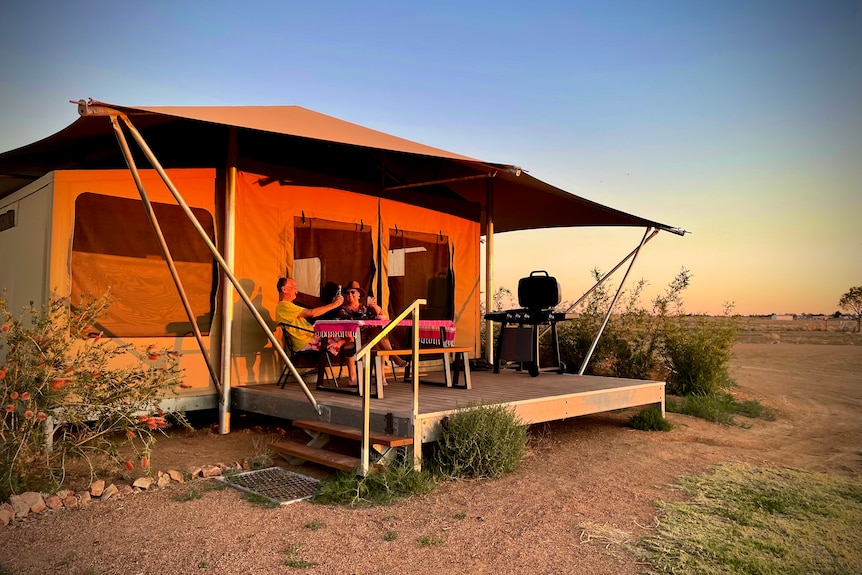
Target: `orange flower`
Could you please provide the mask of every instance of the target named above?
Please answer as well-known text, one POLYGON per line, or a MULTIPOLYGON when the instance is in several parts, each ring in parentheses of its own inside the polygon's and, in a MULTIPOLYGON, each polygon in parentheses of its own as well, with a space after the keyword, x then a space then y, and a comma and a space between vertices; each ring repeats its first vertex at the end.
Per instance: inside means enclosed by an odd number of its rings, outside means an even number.
POLYGON ((1 370, 0 368, 0 379, 4 379, 6 376, 7 370, 6 368, 2 368, 1 370))
POLYGON ((47 417, 45 413, 43 412, 38 412, 36 416, 36 418, 40 421, 44 421, 46 418, 47 417))
POLYGON ((4 332, 8 332, 10 328, 9 324, 8 323, 4 323, 1 327, 0 325, 0 331, 4 332))
POLYGON ((14 405, 10 404, 6 406, 6 412, 9 413, 14 412, 15 408, 14 405))
POLYGON ((30 396, 29 392, 23 392, 21 395, 21 400, 24 401, 29 401, 31 396, 30 396))
POLYGON ((124 465, 128 471, 132 471, 134 470, 134 466, 132 462, 130 461, 125 461, 124 465))
POLYGON ((14 390, 10 395, 10 399, 13 400, 17 400, 19 396, 18 392, 14 392, 14 390))
POLYGON ((127 436, 129 439, 133 439, 135 436, 135 435, 134 431, 130 430, 127 431, 127 436))
POLYGON ((54 378, 51 386, 52 390, 57 391, 67 386, 71 381, 67 378, 54 378))
POLYGON ((147 420, 146 424, 149 429, 155 429, 159 426, 158 425, 155 419, 151 417, 147 420))
POLYGON ((141 466, 144 470, 145 469, 149 467, 149 462, 148 458, 145 457, 141 459, 141 466))
POLYGON ((148 356, 151 361, 155 361, 156 360, 160 357, 159 354, 152 353, 148 356))
POLYGON ((26 410, 24 413, 24 417, 25 419, 29 419, 33 417, 34 415, 33 411, 31 410, 26 410))
POLYGON ((139 415, 138 417, 138 421, 140 422, 144 422, 148 420, 148 416, 144 415, 139 415))

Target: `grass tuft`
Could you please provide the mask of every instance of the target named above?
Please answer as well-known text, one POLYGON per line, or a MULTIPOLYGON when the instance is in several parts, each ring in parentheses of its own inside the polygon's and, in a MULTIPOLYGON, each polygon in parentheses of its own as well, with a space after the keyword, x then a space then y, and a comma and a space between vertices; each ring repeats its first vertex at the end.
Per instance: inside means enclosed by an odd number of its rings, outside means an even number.
POLYGON ((645 431, 662 431, 666 432, 673 430, 673 424, 662 416, 660 408, 652 406, 630 417, 628 423, 632 428, 645 431))
POLYGON ((196 488, 192 487, 185 492, 174 495, 174 500, 180 502, 185 502, 194 500, 201 499, 203 495, 196 488))
POLYGON ((297 554, 301 548, 301 544, 293 544, 283 553, 287 555, 287 557, 284 561, 284 565, 294 568, 300 568, 302 569, 314 567, 318 564, 298 557, 297 554))
POLYGON ((358 474, 339 472, 333 480, 321 483, 320 488, 312 500, 318 503, 357 506, 388 505, 409 496, 430 492, 436 485, 433 475, 428 471, 417 471, 413 469, 412 461, 400 461, 389 467, 363 477, 358 474))
POLYGON ((709 395, 694 395, 675 398, 668 397, 666 401, 666 407, 668 411, 701 418, 716 423, 731 425, 735 424, 733 415, 741 415, 748 418, 758 418, 770 421, 775 421, 775 415, 773 411, 766 408, 757 400, 737 401, 730 393, 717 393, 709 395))
POLYGON ((705 575, 736 573, 775 575, 802 573, 841 574, 862 573, 862 532, 857 528, 862 522, 862 483, 859 479, 781 469, 758 468, 737 464, 720 465, 709 475, 679 478, 679 483, 692 497, 692 501, 659 505, 663 512, 654 535, 641 540, 639 546, 648 553, 650 562, 662 573, 699 573, 705 575))
POLYGON ((275 508, 280 507, 279 502, 273 500, 268 497, 255 493, 246 492, 242 495, 244 500, 256 506, 267 508, 275 508))

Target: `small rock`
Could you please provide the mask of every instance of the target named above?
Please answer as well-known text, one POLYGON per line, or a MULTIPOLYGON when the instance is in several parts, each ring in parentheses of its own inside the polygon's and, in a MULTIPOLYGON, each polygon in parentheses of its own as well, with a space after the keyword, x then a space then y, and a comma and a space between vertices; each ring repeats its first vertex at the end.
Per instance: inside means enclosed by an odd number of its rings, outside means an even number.
POLYGON ((105 487, 105 480, 97 480, 91 484, 89 492, 92 497, 99 497, 103 494, 105 487))
POLYGON ((86 491, 80 491, 76 494, 80 504, 83 506, 88 504, 92 502, 92 498, 90 492, 85 490, 86 491))
POLYGON ((27 503, 22 500, 20 495, 12 495, 9 499, 9 503, 12 507, 14 511, 15 518, 22 518, 27 516, 30 512, 30 507, 27 503))
POLYGON ((47 497, 44 501, 46 506, 50 509, 55 511, 61 509, 63 506, 62 499, 56 495, 52 495, 47 497))
POLYGON ((15 517, 15 512, 11 505, 4 504, 0 509, 0 523, 4 526, 8 525, 15 517))
POLYGON ((189 473, 192 478, 199 477, 202 475, 202 471, 201 467, 196 467, 191 469, 189 473))
POLYGON ((150 489, 153 484, 153 479, 146 477, 139 477, 134 481, 132 485, 143 490, 150 489))
POLYGON ((116 485, 112 484, 105 488, 100 497, 100 501, 105 501, 118 494, 119 490, 116 485))
POLYGON ((47 508, 45 501, 41 493, 35 492, 26 492, 21 494, 22 498, 30 504, 30 509, 31 513, 39 513, 43 511, 47 508))
POLYGON ((163 488, 169 485, 172 478, 168 475, 163 475, 158 478, 156 483, 159 488, 163 488))
POLYGON ((177 470, 169 469, 167 473, 171 480, 180 483, 184 483, 185 480, 182 473, 177 470))
POLYGON ((73 494, 73 491, 72 491, 68 489, 62 489, 55 494, 62 500, 73 494))
POLYGON ((131 485, 125 484, 117 484, 118 494, 121 496, 125 496, 130 495, 134 493, 134 489, 131 485))
POLYGON ((206 478, 221 476, 222 474, 222 470, 220 467, 213 465, 206 465, 201 468, 201 477, 206 478))
POLYGON ((79 505, 79 501, 77 497, 72 493, 65 497, 62 501, 64 507, 71 509, 76 509, 79 505))

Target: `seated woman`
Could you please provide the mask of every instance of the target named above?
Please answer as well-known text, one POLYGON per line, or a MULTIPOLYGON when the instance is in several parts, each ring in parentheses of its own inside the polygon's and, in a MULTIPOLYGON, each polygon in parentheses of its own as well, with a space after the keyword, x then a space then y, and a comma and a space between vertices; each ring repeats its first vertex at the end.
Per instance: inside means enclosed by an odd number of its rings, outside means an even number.
MULTIPOLYGON (((375 298, 367 298, 367 306, 360 303, 366 299, 366 293, 357 280, 351 280, 344 289, 345 299, 338 312, 338 319, 349 320, 376 319, 389 319, 381 307, 377 305, 375 298)), ((350 374, 350 385, 356 385, 355 370, 355 365, 351 366, 353 360, 351 356, 348 360, 348 370, 350 374)), ((364 338, 371 338, 378 328, 362 328, 361 332, 364 338)), ((399 367, 407 366, 408 362, 397 356, 393 356, 392 362, 399 367)), ((382 339, 378 345, 381 349, 393 349, 388 339, 382 339)))

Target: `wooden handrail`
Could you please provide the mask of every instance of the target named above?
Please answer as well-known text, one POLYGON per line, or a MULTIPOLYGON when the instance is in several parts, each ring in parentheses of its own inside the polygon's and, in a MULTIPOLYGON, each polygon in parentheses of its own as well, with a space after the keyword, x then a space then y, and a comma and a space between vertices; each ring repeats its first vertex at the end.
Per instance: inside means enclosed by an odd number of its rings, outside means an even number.
MULTIPOLYGON (((415 441, 416 434, 415 429, 418 412, 418 384, 419 306, 427 303, 427 299, 417 299, 388 324, 382 328, 380 332, 358 350, 355 354, 355 360, 358 362, 362 361, 363 371, 362 383, 363 387, 363 418, 361 452, 361 474, 366 477, 370 470, 370 436, 371 366, 370 355, 373 347, 389 334, 399 323, 412 313, 413 324, 411 349, 413 350, 412 359, 413 367, 412 371, 413 383, 413 403, 411 423, 414 430, 414 462, 418 461, 416 454, 417 445, 415 441)), ((421 449, 421 439, 417 449, 421 449)))

